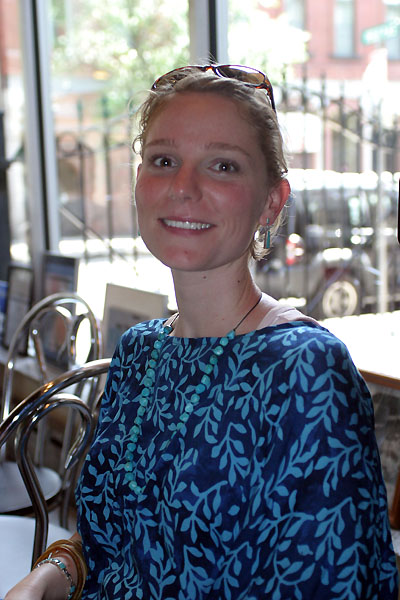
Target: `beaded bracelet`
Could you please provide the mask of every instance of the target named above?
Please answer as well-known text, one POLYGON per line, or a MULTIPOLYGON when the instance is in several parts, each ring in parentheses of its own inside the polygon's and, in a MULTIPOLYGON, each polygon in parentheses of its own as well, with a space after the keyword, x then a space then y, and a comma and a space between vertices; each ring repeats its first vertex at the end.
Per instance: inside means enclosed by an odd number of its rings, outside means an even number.
POLYGON ((72 539, 61 539, 50 545, 45 551, 37 560, 33 567, 34 569, 40 563, 44 562, 47 559, 57 558, 57 556, 60 552, 63 559, 62 554, 65 554, 72 559, 77 571, 77 579, 75 587, 75 592, 71 597, 70 593, 67 600, 76 600, 80 599, 85 583, 87 575, 87 567, 82 552, 82 542, 79 540, 71 538, 72 539))
POLYGON ((65 564, 59 559, 55 558, 47 558, 36 564, 34 568, 37 568, 41 566, 46 563, 53 564, 64 574, 67 579, 70 586, 68 595, 66 600, 71 600, 74 594, 76 587, 74 583, 71 575, 67 569, 65 564))
POLYGON ((77 573, 77 580, 76 585, 77 591, 75 600, 80 598, 87 576, 87 567, 82 554, 82 545, 81 541, 71 539, 67 540, 60 540, 49 546, 43 555, 39 558, 37 562, 49 557, 57 557, 58 554, 65 554, 73 560, 77 573))

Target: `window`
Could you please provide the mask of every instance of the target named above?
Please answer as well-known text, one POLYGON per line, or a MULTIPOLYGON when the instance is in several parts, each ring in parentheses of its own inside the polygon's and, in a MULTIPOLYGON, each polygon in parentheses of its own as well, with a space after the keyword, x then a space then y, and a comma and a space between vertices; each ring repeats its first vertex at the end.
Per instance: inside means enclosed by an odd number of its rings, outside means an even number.
POLYGON ((144 273, 139 270, 137 257, 145 252, 138 235, 133 197, 133 186, 136 170, 136 159, 131 150, 134 123, 133 114, 153 82, 162 73, 189 62, 188 0, 115 0, 101 4, 96 0, 52 0, 51 96, 57 158, 60 237, 58 250, 63 254, 83 257, 77 288, 97 313, 101 314, 106 282, 147 288, 151 291, 164 291, 163 275, 149 277, 149 269, 144 273), (98 278, 97 290, 93 292, 93 276, 98 278))
POLYGON ((386 45, 388 53, 388 58, 394 60, 400 60, 400 6, 400 2, 392 2, 386 4, 386 22, 398 22, 399 24, 397 28, 397 34, 395 37, 391 38, 386 41, 386 45))
MULTIPOLYGON (((156 76, 178 65, 206 60, 209 47, 209 22, 192 9, 210 5, 202 0, 117 0, 103 5, 96 0, 54 0, 31 4, 42 18, 32 19, 41 29, 26 26, 19 35, 18 16, 24 24, 25 9, 31 3, 0 0, 0 106, 5 109, 6 157, 15 159, 8 170, 13 259, 35 258, 48 248, 69 256, 81 256, 78 290, 100 317, 103 309, 106 282, 166 293, 173 299, 173 288, 169 270, 150 258, 138 234, 132 189, 137 165, 129 147, 133 136, 131 114, 156 76), (30 110, 34 114, 36 97, 28 86, 24 89, 22 73, 28 81, 40 82, 44 123, 52 123, 32 145, 30 110), (38 232, 39 219, 32 201, 41 195, 32 192, 32 181, 43 179, 50 170, 56 184, 51 190, 48 185, 38 201, 47 217, 45 236, 38 232), (30 47, 39 46, 45 40, 43 56, 30 69, 30 47), (29 158, 43 155, 46 148, 43 171, 40 164, 31 166, 29 158), (26 31, 31 31, 32 44, 26 49, 26 31), (21 56, 26 64, 23 72, 20 64, 21 56), (189 51, 189 20, 192 38, 189 51), (46 58, 50 54, 51 75, 46 58)), ((358 100, 352 98, 353 86, 346 86, 343 106, 338 106, 337 93, 340 74, 327 81, 326 96, 314 90, 314 80, 305 80, 306 102, 298 79, 304 70, 296 64, 308 61, 307 44, 309 37, 303 26, 315 27, 313 21, 307 22, 306 8, 316 6, 318 0, 247 0, 218 0, 218 7, 226 11, 226 24, 218 11, 216 20, 217 41, 227 43, 227 57, 218 55, 220 61, 253 65, 266 71, 274 85, 279 117, 291 158, 290 166, 301 170, 349 172, 373 171, 377 153, 358 121, 358 100), (283 72, 287 75, 285 87, 281 85, 283 72), (343 121, 337 112, 343 107, 343 121)), ((355 39, 355 2, 350 0, 331 0, 334 13, 325 15, 328 23, 334 22, 334 50, 337 57, 353 56, 355 39)), ((383 151, 385 170, 391 171, 390 194, 397 198, 399 162, 397 125, 383 151)), ((399 267, 393 268, 393 284, 388 282, 388 306, 400 297, 399 267)), ((385 0, 387 20, 399 18, 400 0, 385 0)), ((367 257, 374 269, 379 270, 372 240, 367 257)), ((375 289, 368 292, 368 307, 377 305, 375 289)), ((399 51, 397 38, 390 41, 392 59, 399 51)), ((391 234, 396 262, 400 256, 395 236, 391 234)), ((396 265, 391 254, 387 264, 396 265)), ((399 112, 395 106, 391 119, 399 112)), ((326 29, 320 21, 316 27, 326 29)))
POLYGON ((287 16, 290 25, 299 29, 305 29, 305 13, 304 0, 283 0, 283 9, 287 16))
POLYGON ((335 0, 334 7, 334 45, 333 52, 336 57, 350 57, 354 56, 354 0, 335 0))

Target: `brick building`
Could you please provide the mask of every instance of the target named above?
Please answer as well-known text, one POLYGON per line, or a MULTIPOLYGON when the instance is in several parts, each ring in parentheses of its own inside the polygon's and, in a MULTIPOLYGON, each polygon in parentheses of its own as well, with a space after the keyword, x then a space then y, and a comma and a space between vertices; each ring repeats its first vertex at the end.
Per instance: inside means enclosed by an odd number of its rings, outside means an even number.
MULTIPOLYGON (((386 75, 382 70, 387 68, 387 79, 391 83, 400 84, 400 0, 277 0, 261 3, 273 18, 285 11, 291 24, 309 32, 307 74, 310 79, 317 79, 324 75, 329 82, 337 81, 349 83, 349 89, 357 90, 357 86, 351 85, 362 80, 366 70, 371 61, 375 62, 376 49, 386 49, 387 63, 381 59, 378 68, 378 79, 382 80, 386 75), (374 29, 376 43, 366 44, 365 30, 374 29), (386 23, 390 23, 392 28, 382 26, 386 23)), ((303 71, 298 67, 297 71, 300 76, 303 71)))

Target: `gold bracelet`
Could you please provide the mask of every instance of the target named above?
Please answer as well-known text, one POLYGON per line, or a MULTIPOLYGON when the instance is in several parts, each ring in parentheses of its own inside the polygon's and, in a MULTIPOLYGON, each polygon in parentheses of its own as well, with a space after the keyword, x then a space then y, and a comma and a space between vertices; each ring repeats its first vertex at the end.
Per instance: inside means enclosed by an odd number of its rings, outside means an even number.
POLYGON ((53 554, 61 553, 65 552, 69 556, 71 557, 76 567, 78 583, 77 586, 79 589, 82 581, 82 590, 87 576, 87 568, 81 551, 76 549, 75 547, 65 543, 59 543, 53 551, 53 554))
POLYGON ((87 569, 82 550, 82 542, 77 540, 59 540, 47 548, 46 552, 58 552, 64 550, 71 556, 84 577, 85 579, 87 575, 87 569))

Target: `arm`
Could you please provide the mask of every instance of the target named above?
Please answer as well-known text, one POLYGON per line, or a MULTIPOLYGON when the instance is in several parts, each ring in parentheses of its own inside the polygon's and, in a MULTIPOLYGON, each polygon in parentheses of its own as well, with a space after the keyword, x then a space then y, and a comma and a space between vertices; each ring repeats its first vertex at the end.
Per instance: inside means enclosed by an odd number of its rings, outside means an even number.
MULTIPOLYGON (((34 569, 5 595, 5 600, 66 600, 70 592, 70 583, 62 570, 52 563, 48 563, 34 569)), ((75 561, 69 553, 62 550, 58 550, 54 549, 52 556, 61 560, 70 574, 74 582, 77 582, 78 576, 78 569, 75 561)), ((77 533, 70 537, 71 541, 81 541, 79 534, 77 533)))
POLYGON ((387 517, 387 503, 373 428, 373 409, 369 394, 343 345, 327 332, 307 340, 304 330, 302 340, 287 355, 286 387, 281 398, 276 400, 278 408, 287 399, 287 410, 279 421, 281 436, 270 459, 275 466, 272 478, 270 472, 263 492, 269 503, 271 514, 266 513, 261 540, 270 542, 275 561, 269 561, 272 588, 267 588, 268 593, 275 587, 296 589, 299 596, 318 599, 328 597, 337 600, 380 597, 388 599, 396 598, 395 568, 387 517))
MULTIPOLYGON (((247 375, 243 390, 253 411, 240 421, 232 410, 230 421, 237 424, 228 441, 214 456, 231 457, 231 465, 239 464, 246 476, 242 488, 233 482, 236 498, 231 493, 230 502, 223 511, 222 540, 225 555, 221 580, 239 582, 250 598, 289 598, 299 600, 368 600, 378 599, 397 600, 397 575, 387 516, 387 503, 373 427, 373 410, 370 395, 343 345, 326 331, 304 325, 278 331, 268 338, 267 353, 252 360, 252 376, 247 375), (249 454, 253 444, 256 451, 249 454)), ((239 408, 245 405, 242 399, 239 408)))

